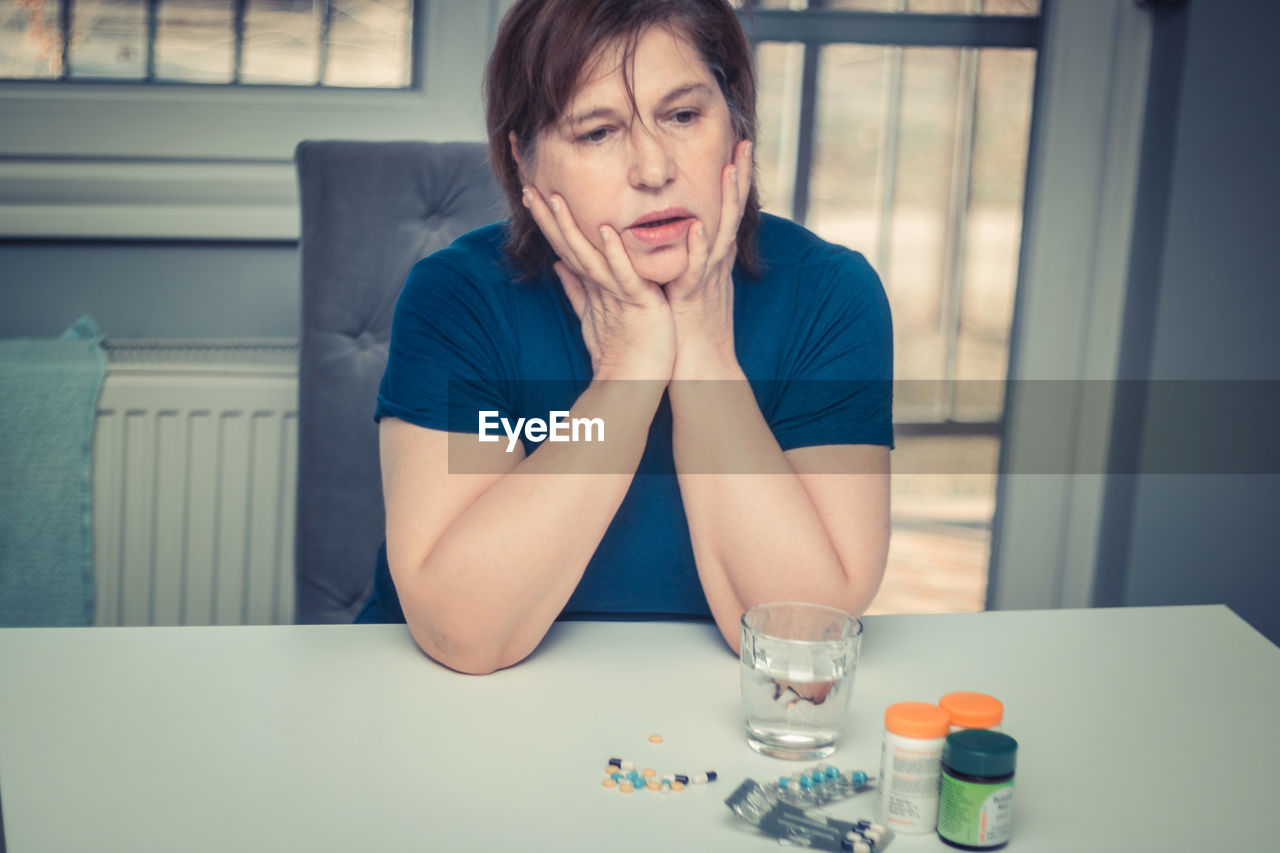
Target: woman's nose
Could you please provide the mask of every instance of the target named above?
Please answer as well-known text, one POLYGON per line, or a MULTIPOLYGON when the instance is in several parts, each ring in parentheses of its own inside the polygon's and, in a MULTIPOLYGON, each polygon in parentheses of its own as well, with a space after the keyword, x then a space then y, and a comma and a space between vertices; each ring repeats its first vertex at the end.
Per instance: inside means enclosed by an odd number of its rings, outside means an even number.
POLYGON ((661 139, 649 129, 644 129, 632 135, 632 157, 630 178, 632 185, 641 188, 661 188, 673 179, 675 172, 674 160, 661 139))

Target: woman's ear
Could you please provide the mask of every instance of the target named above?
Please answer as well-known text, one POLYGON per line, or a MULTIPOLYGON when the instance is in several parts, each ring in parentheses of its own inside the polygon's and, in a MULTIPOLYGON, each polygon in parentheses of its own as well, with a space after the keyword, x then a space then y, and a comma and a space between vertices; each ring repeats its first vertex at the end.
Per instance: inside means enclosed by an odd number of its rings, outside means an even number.
POLYGON ((519 171, 523 177, 524 165, 521 160, 517 142, 517 138, 514 131, 509 131, 508 138, 512 156, 519 171))

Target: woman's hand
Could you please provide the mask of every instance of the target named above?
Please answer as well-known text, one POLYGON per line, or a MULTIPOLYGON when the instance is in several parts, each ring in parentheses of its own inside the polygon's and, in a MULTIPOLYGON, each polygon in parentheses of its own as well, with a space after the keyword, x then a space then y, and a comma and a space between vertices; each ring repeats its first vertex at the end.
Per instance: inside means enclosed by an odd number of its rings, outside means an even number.
POLYGON ((677 345, 677 357, 673 372, 676 378, 724 378, 738 373, 734 344, 733 325, 734 298, 732 272, 737 253, 737 234, 750 189, 753 143, 743 140, 736 145, 734 161, 722 170, 722 204, 717 233, 710 238, 702 221, 695 222, 688 236, 689 265, 684 275, 667 285, 665 291, 673 313, 677 345))
POLYGON ((677 349, 671 309, 661 287, 640 277, 634 269, 617 232, 607 225, 600 228, 603 251, 597 250, 582 233, 562 197, 554 193, 548 201, 533 186, 525 186, 524 202, 560 260, 553 265, 569 300, 582 325, 583 338, 591 357, 595 378, 658 379, 665 384, 671 377, 677 349))

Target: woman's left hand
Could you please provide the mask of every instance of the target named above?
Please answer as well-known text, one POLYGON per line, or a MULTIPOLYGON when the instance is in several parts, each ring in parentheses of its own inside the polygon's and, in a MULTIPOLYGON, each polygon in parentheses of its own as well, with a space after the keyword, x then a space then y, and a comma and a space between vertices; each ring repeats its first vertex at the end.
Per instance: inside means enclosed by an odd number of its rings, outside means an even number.
POLYGON ((712 378, 731 366, 736 367, 733 328, 734 295, 732 273, 737 254, 737 235, 751 184, 753 143, 744 140, 736 144, 733 162, 722 169, 722 203, 717 234, 710 236, 703 221, 695 222, 688 235, 689 266, 684 274, 666 285, 664 291, 673 313, 676 333, 676 377, 695 378, 712 378))

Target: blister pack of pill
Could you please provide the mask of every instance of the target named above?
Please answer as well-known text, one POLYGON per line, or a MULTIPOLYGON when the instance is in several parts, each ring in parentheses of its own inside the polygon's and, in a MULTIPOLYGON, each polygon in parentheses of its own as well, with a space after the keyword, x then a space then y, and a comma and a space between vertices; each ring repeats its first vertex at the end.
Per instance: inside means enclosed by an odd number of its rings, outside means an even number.
POLYGON ((830 765, 820 764, 805 770, 761 784, 764 791, 779 800, 803 807, 819 806, 846 799, 875 788, 875 778, 862 771, 843 772, 830 765))
POLYGON ((747 779, 725 800, 726 804, 736 815, 754 826, 758 831, 787 845, 832 851, 850 851, 854 853, 882 853, 893 840, 893 832, 884 826, 865 819, 854 822, 838 820, 825 815, 816 809, 807 809, 782 800, 751 779, 747 779))

